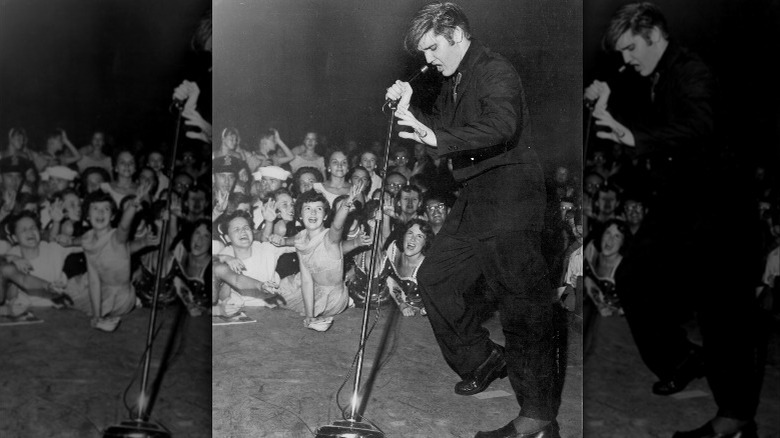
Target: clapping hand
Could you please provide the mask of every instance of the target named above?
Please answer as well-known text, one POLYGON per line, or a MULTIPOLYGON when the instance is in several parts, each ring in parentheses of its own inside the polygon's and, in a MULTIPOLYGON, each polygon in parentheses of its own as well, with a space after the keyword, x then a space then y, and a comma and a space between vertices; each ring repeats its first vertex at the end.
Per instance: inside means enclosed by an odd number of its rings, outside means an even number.
POLYGON ((275 201, 274 199, 270 199, 262 206, 262 213, 263 219, 267 222, 266 226, 270 226, 271 223, 275 220, 277 216, 276 212, 275 201))

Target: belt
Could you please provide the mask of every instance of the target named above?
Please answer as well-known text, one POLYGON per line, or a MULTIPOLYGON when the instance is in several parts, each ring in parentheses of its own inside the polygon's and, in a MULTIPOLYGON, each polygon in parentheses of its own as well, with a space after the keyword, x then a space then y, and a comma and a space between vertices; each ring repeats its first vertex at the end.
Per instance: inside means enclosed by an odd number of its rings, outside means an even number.
POLYGON ((487 159, 495 157, 504 153, 511 149, 505 144, 501 144, 485 148, 480 149, 466 153, 460 154, 458 156, 452 157, 452 163, 454 168, 458 169, 473 166, 487 159))

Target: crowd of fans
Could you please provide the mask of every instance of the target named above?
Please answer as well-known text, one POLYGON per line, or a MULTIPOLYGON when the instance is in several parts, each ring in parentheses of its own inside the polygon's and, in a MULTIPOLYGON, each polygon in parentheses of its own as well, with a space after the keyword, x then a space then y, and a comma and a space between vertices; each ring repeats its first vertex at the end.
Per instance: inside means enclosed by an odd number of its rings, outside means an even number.
MULTIPOLYGON (((305 327, 321 331, 328 330, 335 316, 351 306, 363 307, 367 296, 370 270, 373 262, 376 290, 372 295, 372 306, 397 306, 405 316, 426 315, 419 295, 416 274, 434 237, 441 229, 458 195, 458 185, 452 176, 448 161, 434 156, 421 144, 391 143, 386 177, 382 178, 383 145, 377 141, 363 147, 355 140, 346 140, 341 147, 328 147, 319 132, 306 132, 298 145, 287 145, 277 130, 271 129, 261 135, 251 147, 243 141, 238 129, 230 127, 221 131, 219 146, 213 153, 213 233, 212 252, 214 256, 213 315, 228 319, 240 314, 245 306, 279 307, 291 310, 304 317, 305 327), (371 261, 371 247, 376 232, 380 248, 371 261)), ((567 250, 577 239, 556 242, 551 252, 561 276, 569 257, 567 250)), ((575 205, 576 190, 572 185, 563 197, 575 205)), ((563 212, 560 222, 573 222, 576 211, 563 212)), ((563 184, 571 184, 566 174, 563 184)))
POLYGON ((118 147, 104 130, 94 130, 85 146, 77 147, 63 129, 57 129, 45 135, 29 135, 23 127, 9 130, 7 147, 0 153, 0 173, 2 177, 2 200, 0 206, 0 266, 2 277, 0 284, 0 319, 14 323, 37 320, 34 307, 72 308, 88 316, 93 328, 110 332, 115 330, 124 316, 138 306, 151 306, 159 258, 163 267, 159 299, 160 304, 182 302, 194 316, 209 311, 211 303, 204 286, 210 262, 210 220, 206 217, 209 199, 205 182, 208 163, 197 163, 197 152, 184 152, 172 178, 168 174, 167 157, 158 149, 148 150, 138 143, 132 148, 118 147), (40 139, 40 145, 34 145, 34 139, 40 139), (161 232, 167 223, 168 233, 161 232), (170 209, 166 201, 170 192, 170 209))

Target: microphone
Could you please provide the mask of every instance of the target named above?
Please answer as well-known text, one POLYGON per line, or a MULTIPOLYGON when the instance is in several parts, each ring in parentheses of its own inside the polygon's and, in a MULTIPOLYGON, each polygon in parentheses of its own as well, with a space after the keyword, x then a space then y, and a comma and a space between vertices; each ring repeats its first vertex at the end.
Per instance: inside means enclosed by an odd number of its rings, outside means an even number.
MULTIPOLYGON (((416 79, 418 76, 428 71, 430 67, 428 64, 423 65, 418 71, 409 78, 406 82, 409 83, 416 79)), ((384 104, 383 107, 389 105, 397 103, 399 99, 396 100, 386 99, 384 104)))
POLYGON ((169 112, 173 113, 182 111, 185 104, 185 100, 179 99, 175 99, 175 97, 169 107, 169 112))

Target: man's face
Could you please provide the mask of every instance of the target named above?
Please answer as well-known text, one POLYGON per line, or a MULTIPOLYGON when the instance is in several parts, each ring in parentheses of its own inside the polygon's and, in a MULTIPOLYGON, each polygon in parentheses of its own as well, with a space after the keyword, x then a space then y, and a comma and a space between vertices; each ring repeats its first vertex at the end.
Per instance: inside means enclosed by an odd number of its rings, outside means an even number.
POLYGON ((626 220, 629 224, 634 225, 639 225, 643 221, 645 213, 643 204, 639 202, 632 200, 628 200, 625 204, 624 208, 626 216, 626 220))
POLYGON ((406 181, 404 177, 399 175, 393 175, 389 176, 386 180, 386 184, 385 188, 389 190, 393 195, 397 194, 402 186, 405 185, 406 181))
POLYGON ((574 208, 574 204, 570 202, 566 201, 562 201, 561 203, 560 201, 560 206, 561 218, 565 220, 567 212, 573 210, 574 208))
POLYGON ((17 192, 22 184, 23 180, 22 174, 17 171, 12 172, 7 172, 2 174, 3 189, 8 192, 17 192))
POLYGON ((215 186, 218 192, 228 192, 232 191, 236 181, 236 174, 232 172, 226 172, 222 173, 215 173, 215 186))
MULTIPOLYGON (((187 190, 193 184, 193 180, 189 176, 185 175, 179 175, 174 178, 173 184, 173 190, 179 195, 183 195, 187 190)), ((221 177, 224 183, 225 174, 215 174, 215 185, 220 186, 218 185, 221 177)), ((235 174, 231 173, 233 180, 233 184, 235 181, 235 174)), ((232 182, 228 187, 232 188, 232 182)))
POLYGON ((650 44, 641 34, 633 34, 630 30, 621 35, 614 48, 622 55, 623 62, 631 66, 642 76, 648 76, 652 74, 656 67, 663 53, 658 42, 660 38, 660 31, 656 28, 651 32, 650 39, 650 44))
POLYGON ((585 192, 593 196, 595 195, 600 187, 602 182, 601 178, 595 175, 590 175, 592 176, 587 177, 585 181, 585 192))
POLYGON ((278 179, 265 176, 261 177, 261 191, 264 193, 269 193, 274 191, 282 187, 282 181, 278 179))
POLYGON ((424 54, 427 63, 433 65, 443 76, 448 77, 452 75, 456 72, 464 54, 458 45, 449 43, 443 35, 435 35, 433 30, 430 30, 421 38, 418 44, 417 49, 424 54))
POLYGON ((62 178, 56 177, 50 177, 49 185, 54 192, 58 192, 64 190, 70 186, 70 181, 62 178))
POLYGON ((206 193, 201 191, 190 191, 189 194, 186 205, 189 212, 195 216, 199 216, 203 215, 205 209, 206 203, 206 193))
POLYGON ((440 225, 444 223, 449 212, 449 210, 445 204, 438 200, 433 199, 426 202, 426 214, 428 221, 431 225, 440 225))
POLYGON ((615 209, 617 201, 617 195, 614 191, 609 191, 605 192, 601 191, 598 195, 597 205, 600 212, 604 214, 608 215, 613 213, 615 209))
POLYGON ((402 212, 408 215, 415 214, 419 208, 420 204, 420 198, 419 194, 415 191, 411 191, 409 192, 405 191, 400 194, 399 202, 400 206, 402 212))
POLYGON ((402 150, 395 153, 394 158, 395 165, 399 167, 406 167, 408 163, 409 159, 408 158, 408 153, 402 150))

